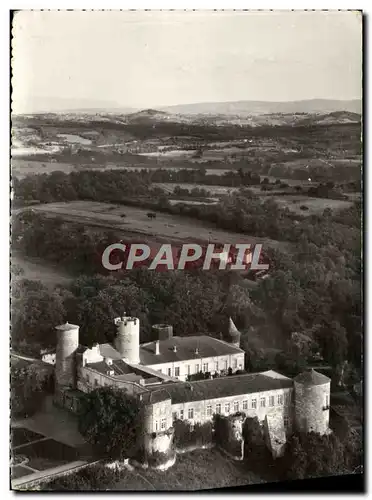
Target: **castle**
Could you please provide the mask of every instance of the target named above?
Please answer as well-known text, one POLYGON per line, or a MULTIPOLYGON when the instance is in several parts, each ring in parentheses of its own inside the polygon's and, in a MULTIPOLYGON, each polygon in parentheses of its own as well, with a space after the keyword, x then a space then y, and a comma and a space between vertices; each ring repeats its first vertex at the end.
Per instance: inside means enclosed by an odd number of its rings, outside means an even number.
POLYGON ((79 345, 79 326, 67 323, 56 327, 57 335, 57 346, 55 354, 48 354, 48 362, 55 364, 55 403, 73 411, 77 410, 81 394, 105 386, 125 389, 129 394, 137 396, 146 409, 145 430, 148 446, 157 451, 166 451, 170 444, 173 421, 177 419, 189 421, 192 425, 212 420, 214 413, 225 416, 241 415, 258 418, 264 429, 267 443, 274 456, 281 456, 288 435, 293 429, 324 434, 329 432, 330 379, 314 370, 304 372, 292 379, 271 370, 259 373, 243 373, 245 352, 240 348, 240 334, 230 317, 228 331, 228 342, 207 336, 175 337, 171 325, 154 325, 153 329, 156 341, 140 344, 140 322, 138 318, 125 315, 114 320, 118 332, 113 344, 95 344, 90 348, 79 345), (187 376, 201 372, 210 374, 211 378, 190 382, 186 381, 187 376))

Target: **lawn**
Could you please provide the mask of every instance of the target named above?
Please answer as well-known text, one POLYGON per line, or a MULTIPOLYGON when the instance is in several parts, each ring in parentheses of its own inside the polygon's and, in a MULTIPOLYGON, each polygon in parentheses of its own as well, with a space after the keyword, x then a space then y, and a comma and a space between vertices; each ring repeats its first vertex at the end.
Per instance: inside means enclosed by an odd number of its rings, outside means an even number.
POLYGON ((79 459, 79 454, 75 449, 62 443, 60 443, 52 439, 49 439, 40 441, 23 446, 16 451, 29 459, 28 464, 31 468, 39 470, 45 470, 69 463, 79 459))
POLYGON ((44 437, 44 436, 33 431, 29 430, 25 428, 14 428, 12 429, 11 438, 12 445, 13 449, 14 447, 29 443, 36 440, 41 439, 44 437))

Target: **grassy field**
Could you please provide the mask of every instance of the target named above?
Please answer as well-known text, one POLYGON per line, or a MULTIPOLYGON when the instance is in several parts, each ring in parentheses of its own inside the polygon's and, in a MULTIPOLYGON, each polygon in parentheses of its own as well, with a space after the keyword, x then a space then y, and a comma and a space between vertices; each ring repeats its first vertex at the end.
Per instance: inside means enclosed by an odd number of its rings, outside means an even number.
POLYGON ((36 258, 26 257, 16 254, 12 254, 11 259, 12 266, 13 265, 19 266, 24 272, 18 277, 12 277, 12 280, 23 279, 23 278, 35 281, 41 281, 46 287, 53 288, 57 285, 68 285, 75 278, 67 272, 63 271, 58 267, 36 258))
POLYGON ((240 188, 234 187, 230 187, 209 185, 188 183, 155 183, 151 184, 155 187, 158 187, 169 193, 173 193, 177 185, 183 189, 187 189, 191 191, 193 188, 203 189, 207 191, 213 195, 223 195, 230 194, 235 192, 240 188))
POLYGON ((81 224, 85 227, 100 228, 120 232, 123 238, 129 235, 142 238, 149 238, 154 241, 207 243, 207 242, 236 244, 241 243, 248 243, 252 244, 261 243, 265 246, 287 248, 288 244, 265 238, 259 238, 213 228, 206 223, 194 219, 161 213, 157 213, 156 219, 150 220, 147 216, 148 210, 139 208, 105 203, 83 201, 53 203, 32 207, 50 217, 61 216, 67 221, 81 224))
POLYGON ((304 196, 274 196, 273 198, 278 205, 282 208, 288 208, 290 211, 299 215, 305 215, 322 214, 327 207, 333 211, 337 211, 348 208, 352 205, 352 201, 341 200, 337 200, 322 198, 316 198, 304 196), (307 207, 307 210, 302 209, 299 207, 307 207))
POLYGON ((174 466, 165 471, 147 470, 135 469, 131 472, 125 470, 125 477, 111 488, 113 490, 151 490, 162 491, 166 490, 181 491, 220 488, 259 483, 263 481, 257 476, 248 470, 244 462, 235 462, 225 456, 215 448, 210 450, 200 450, 177 456, 177 460, 174 466))

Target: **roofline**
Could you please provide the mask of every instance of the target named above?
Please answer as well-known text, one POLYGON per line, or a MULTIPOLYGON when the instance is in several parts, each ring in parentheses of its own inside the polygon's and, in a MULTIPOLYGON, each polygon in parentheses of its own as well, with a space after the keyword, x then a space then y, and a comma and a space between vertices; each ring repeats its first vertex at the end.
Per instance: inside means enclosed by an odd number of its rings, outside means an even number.
POLYGON ((213 337, 215 340, 228 346, 234 349, 238 350, 243 353, 246 352, 240 347, 238 347, 224 340, 223 340, 216 338, 213 337))
MULTIPOLYGON (((220 378, 212 378, 210 379, 206 379, 196 380, 184 382, 178 381, 179 382, 174 382, 174 384, 181 385, 188 384, 192 385, 193 384, 197 384, 201 382, 205 383, 214 382, 220 378)), ((262 375, 266 376, 267 371, 263 372, 252 372, 241 374, 237 374, 231 375, 224 377, 221 378, 225 379, 233 379, 239 377, 244 377, 250 375, 262 375)), ((287 379, 292 381, 294 380, 288 377, 284 377, 287 379)), ((151 387, 149 390, 152 391, 151 387)), ((270 378, 269 375, 268 378, 270 378)), ((267 389, 270 390, 272 389, 267 389)))

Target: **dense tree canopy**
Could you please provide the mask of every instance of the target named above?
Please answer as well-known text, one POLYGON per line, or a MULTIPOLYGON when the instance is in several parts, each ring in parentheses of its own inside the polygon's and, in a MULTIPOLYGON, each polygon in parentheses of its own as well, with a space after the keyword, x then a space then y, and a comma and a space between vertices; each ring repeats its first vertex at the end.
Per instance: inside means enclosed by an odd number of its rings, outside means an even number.
POLYGON ((142 426, 141 409, 138 400, 134 397, 127 394, 122 390, 107 387, 103 387, 84 395, 81 401, 81 408, 79 418, 79 430, 88 442, 92 444, 99 455, 106 457, 112 460, 122 460, 135 452, 143 430, 142 426))

